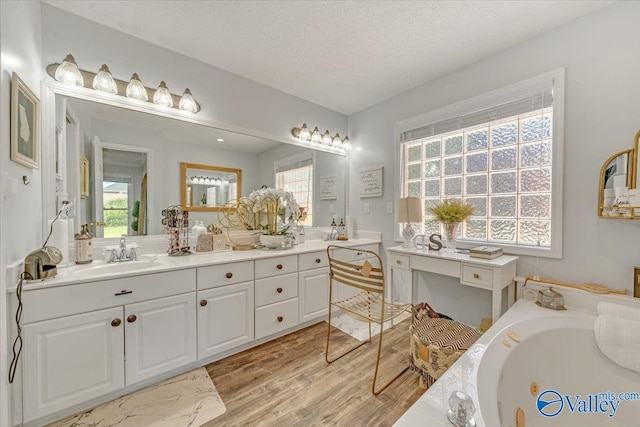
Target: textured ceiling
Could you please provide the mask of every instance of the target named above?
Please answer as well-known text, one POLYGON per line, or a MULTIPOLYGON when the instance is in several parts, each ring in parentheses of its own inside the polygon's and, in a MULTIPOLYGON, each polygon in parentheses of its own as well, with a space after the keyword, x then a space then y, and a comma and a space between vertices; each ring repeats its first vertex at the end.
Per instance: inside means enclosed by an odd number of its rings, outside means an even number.
POLYGON ((126 33, 345 114, 351 114, 528 39, 611 3, 607 1, 504 1, 168 1, 74 1, 44 0, 44 2, 126 33), (166 28, 180 28, 184 30, 167 32, 166 28))

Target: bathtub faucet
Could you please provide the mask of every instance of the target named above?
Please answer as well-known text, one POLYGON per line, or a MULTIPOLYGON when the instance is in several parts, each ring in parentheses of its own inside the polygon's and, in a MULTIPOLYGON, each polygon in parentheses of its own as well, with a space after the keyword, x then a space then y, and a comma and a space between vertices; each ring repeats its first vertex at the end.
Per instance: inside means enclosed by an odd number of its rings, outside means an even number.
POLYGON ((455 427, 475 427, 476 425, 473 415, 475 412, 475 407, 470 396, 463 392, 459 391, 454 391, 450 396, 448 401, 450 408, 447 412, 447 418, 455 427))

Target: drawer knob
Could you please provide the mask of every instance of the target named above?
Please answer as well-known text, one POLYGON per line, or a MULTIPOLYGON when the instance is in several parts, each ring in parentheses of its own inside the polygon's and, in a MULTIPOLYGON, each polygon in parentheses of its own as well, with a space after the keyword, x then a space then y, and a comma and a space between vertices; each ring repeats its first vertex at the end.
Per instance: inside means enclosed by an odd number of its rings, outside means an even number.
POLYGON ((396 260, 396 262, 398 265, 402 264, 401 260, 396 260))
POLYGON ((129 317, 128 315, 127 322, 129 323, 133 323, 137 320, 137 316, 135 315, 130 315, 129 317))
POLYGON ((321 259, 320 258, 316 258, 315 261, 315 262, 319 264, 320 262, 321 264, 321 259))
POLYGON ((283 320, 283 316, 278 316, 277 319, 278 322, 282 322, 283 320))
POLYGON ((475 279, 479 279, 480 277, 478 273, 474 273, 473 276, 475 279))
POLYGON ((276 267, 279 271, 280 270, 283 268, 283 265, 281 264, 277 264, 276 267))
POLYGON ((111 322, 111 326, 114 327, 118 327, 121 323, 121 319, 115 318, 117 319, 112 320, 111 322))
POLYGON ((227 272, 229 273, 226 273, 226 278, 230 279, 231 277, 232 279, 233 275, 231 272, 227 272))
POLYGON ((357 256, 359 256, 363 255, 363 252, 357 252, 357 256))
POLYGON ((282 293, 283 289, 280 287, 277 288, 277 293, 282 293))
POLYGON ((204 307, 205 306, 208 304, 208 301, 204 299, 200 301, 200 306, 204 307))

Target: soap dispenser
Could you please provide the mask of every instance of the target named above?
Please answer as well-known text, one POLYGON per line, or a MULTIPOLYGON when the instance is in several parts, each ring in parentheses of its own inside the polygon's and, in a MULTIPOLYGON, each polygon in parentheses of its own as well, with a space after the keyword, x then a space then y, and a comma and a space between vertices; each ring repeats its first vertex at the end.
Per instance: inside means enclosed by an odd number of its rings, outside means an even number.
POLYGON ((337 240, 338 236, 337 226, 334 218, 332 221, 331 225, 331 229, 328 240, 332 241, 337 240))
POLYGON ((342 220, 341 218, 340 225, 339 223, 337 231, 338 237, 337 235, 337 240, 344 241, 348 240, 347 232, 346 229, 343 218, 342 220))
POLYGON ((88 224, 83 224, 82 228, 80 233, 75 235, 75 250, 76 264, 87 264, 93 262, 93 252, 92 241, 93 237, 88 228, 88 224))

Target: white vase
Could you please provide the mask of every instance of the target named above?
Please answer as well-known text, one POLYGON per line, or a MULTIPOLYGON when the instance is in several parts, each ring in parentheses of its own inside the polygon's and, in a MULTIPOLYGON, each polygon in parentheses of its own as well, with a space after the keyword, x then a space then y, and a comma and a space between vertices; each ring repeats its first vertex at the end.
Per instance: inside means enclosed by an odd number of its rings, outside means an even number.
POLYGON ((282 246, 285 241, 286 237, 285 235, 269 235, 262 234, 260 237, 260 243, 264 246, 268 248, 277 248, 282 246))

